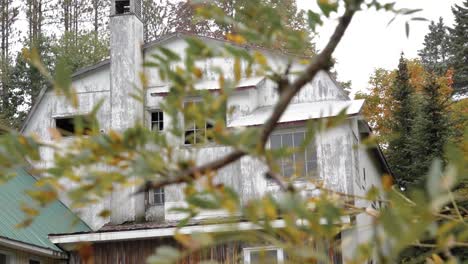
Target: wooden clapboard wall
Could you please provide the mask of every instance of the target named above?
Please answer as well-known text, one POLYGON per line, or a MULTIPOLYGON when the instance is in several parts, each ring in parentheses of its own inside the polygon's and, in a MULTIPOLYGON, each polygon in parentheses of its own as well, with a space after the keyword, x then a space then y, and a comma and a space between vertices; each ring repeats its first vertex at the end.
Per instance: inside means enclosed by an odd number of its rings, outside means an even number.
MULTIPOLYGON (((70 252, 69 264, 123 264, 146 263, 146 259, 155 253, 156 249, 160 246, 177 246, 177 242, 171 239, 154 239, 150 240, 138 240, 104 243, 97 243, 90 245, 84 245, 78 250, 70 252)), ((214 260, 220 263, 232 264, 237 263, 242 263, 242 249, 240 243, 228 243, 230 244, 219 245, 211 248, 198 251, 178 262, 180 264, 193 264, 201 262, 203 260, 214 260)))

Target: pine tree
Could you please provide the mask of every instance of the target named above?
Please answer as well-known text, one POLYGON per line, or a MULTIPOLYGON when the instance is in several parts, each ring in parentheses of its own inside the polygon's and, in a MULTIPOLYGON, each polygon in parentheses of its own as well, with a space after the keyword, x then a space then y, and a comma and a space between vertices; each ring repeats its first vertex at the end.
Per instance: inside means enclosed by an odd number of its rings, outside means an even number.
POLYGON ((424 38, 424 48, 419 51, 419 55, 424 66, 427 71, 434 72, 440 76, 444 74, 448 70, 449 50, 449 37, 447 31, 447 27, 445 26, 442 17, 437 24, 432 20, 429 26, 429 32, 424 38))
POLYGON ((454 69, 454 93, 460 95, 466 95, 468 92, 468 22, 468 0, 466 0, 460 5, 455 5, 452 9, 455 19, 455 24, 453 29, 449 29, 450 35, 450 41, 451 65, 454 69))
POLYGON ((65 32, 52 49, 56 61, 63 61, 69 68, 69 72, 74 72, 80 68, 98 63, 108 56, 108 43, 106 39, 96 38, 94 31, 86 33, 81 33, 76 35, 72 32, 65 32))
POLYGON ((436 159, 443 159, 444 148, 446 144, 449 134, 449 122, 446 101, 441 92, 441 87, 437 82, 436 76, 432 73, 423 89, 422 94, 418 96, 417 105, 418 110, 413 125, 413 130, 410 136, 413 159, 413 165, 411 171, 413 175, 420 177, 419 182, 422 183, 432 163, 436 159))
POLYGON ((391 128, 393 133, 393 137, 389 142, 387 153, 388 161, 400 185, 405 186, 416 181, 415 177, 412 173, 413 160, 412 145, 410 135, 413 133, 412 128, 415 117, 414 100, 414 91, 409 82, 409 74, 406 60, 401 54, 396 77, 392 89, 392 97, 395 104, 395 108, 393 112, 393 120, 391 120, 391 128))
MULTIPOLYGON (((36 68, 30 65, 28 61, 26 61, 22 53, 18 52, 16 56, 15 63, 11 70, 11 85, 12 89, 9 96, 9 104, 14 107, 14 111, 8 114, 9 120, 12 127, 19 128, 31 107, 35 102, 40 91, 49 84, 43 76, 36 68)), ((41 59, 46 68, 52 73, 54 63, 49 42, 43 40, 44 44, 41 44, 41 59)))
POLYGON ((0 112, 7 116, 11 113, 15 111, 15 106, 12 106, 9 102, 9 97, 12 89, 11 84, 11 67, 12 63, 11 52, 11 48, 14 38, 13 25, 16 21, 19 13, 19 8, 15 6, 13 0, 0 0, 0 112))

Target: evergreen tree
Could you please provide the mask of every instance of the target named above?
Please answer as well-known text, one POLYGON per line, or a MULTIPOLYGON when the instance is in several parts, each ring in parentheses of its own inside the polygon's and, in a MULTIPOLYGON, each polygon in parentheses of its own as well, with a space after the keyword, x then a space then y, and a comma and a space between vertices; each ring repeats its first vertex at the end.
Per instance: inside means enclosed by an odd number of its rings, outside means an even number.
POLYGON ((437 24, 432 20, 429 26, 429 32, 424 38, 424 48, 419 51, 419 55, 424 66, 427 71, 434 72, 440 76, 444 74, 448 69, 449 49, 449 37, 447 31, 447 27, 445 26, 442 17, 437 24))
POLYGON ((452 9, 455 19, 455 24, 453 29, 449 29, 450 35, 450 41, 451 65, 454 69, 454 93, 460 95, 466 95, 468 92, 468 22, 468 0, 466 0, 460 5, 455 5, 452 9))
POLYGON ((9 102, 9 97, 12 89, 11 84, 11 74, 12 56, 11 47, 14 41, 15 33, 13 30, 13 26, 17 19, 19 12, 19 8, 15 6, 13 0, 0 0, 0 113, 8 117, 11 113, 15 111, 15 106, 12 106, 9 102))
POLYGON ((414 100, 414 91, 409 82, 410 78, 406 61, 402 53, 399 63, 396 77, 392 89, 392 97, 396 106, 393 110, 393 120, 391 120, 391 127, 393 134, 392 140, 390 139, 387 153, 388 161, 399 183, 404 186, 412 183, 416 181, 415 177, 412 173, 413 160, 412 145, 410 135, 413 133, 412 128, 415 117, 414 100))
POLYGON ((52 49, 55 57, 55 61, 61 60, 68 65, 70 72, 74 72, 80 68, 98 63, 108 56, 108 43, 106 39, 96 38, 95 32, 91 31, 91 32, 75 34, 74 32, 65 32, 52 49))
MULTIPOLYGON (((35 102, 40 91, 49 84, 48 83, 42 74, 34 67, 30 65, 28 61, 24 58, 22 53, 18 52, 16 56, 14 66, 11 70, 11 90, 9 94, 9 104, 13 107, 12 112, 8 114, 8 118, 12 127, 19 128, 31 107, 35 102)), ((33 47, 40 55, 43 63, 50 72, 53 72, 54 62, 52 51, 51 39, 43 36, 35 42, 38 48, 33 47)), ((27 45, 23 49, 30 49, 27 45)))
POLYGON ((417 105, 418 109, 413 126, 413 130, 410 135, 410 140, 412 140, 413 164, 411 172, 415 175, 426 175, 433 161, 438 158, 443 160, 443 153, 449 134, 449 122, 447 110, 446 101, 441 92, 441 87, 437 82, 436 76, 432 73, 423 89, 422 94, 418 98, 417 105))

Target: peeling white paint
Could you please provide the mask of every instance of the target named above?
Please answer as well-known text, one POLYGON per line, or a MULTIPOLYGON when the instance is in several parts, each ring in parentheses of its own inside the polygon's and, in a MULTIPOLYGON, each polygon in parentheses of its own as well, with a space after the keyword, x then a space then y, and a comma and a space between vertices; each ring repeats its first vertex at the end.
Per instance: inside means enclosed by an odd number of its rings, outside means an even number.
MULTIPOLYGON (((111 31, 120 33, 111 37, 111 64, 89 72, 74 79, 73 84, 77 91, 80 104, 79 109, 73 109, 62 97, 50 92, 46 94, 24 130, 26 134, 35 133, 45 141, 52 140, 47 129, 54 126, 54 117, 75 115, 89 112, 98 101, 103 99, 104 103, 98 113, 98 118, 104 131, 110 129, 123 130, 139 121, 148 124, 150 111, 159 109, 168 85, 158 76, 157 69, 151 68, 142 69, 148 75, 150 88, 146 94, 146 105, 137 104, 130 96, 133 84, 138 84, 138 73, 142 60, 139 48, 142 40, 140 36, 141 22, 132 16, 112 17, 111 31)), ((355 178, 353 152, 353 138, 357 128, 357 117, 352 117, 344 124, 329 131, 320 133, 315 140, 317 151, 319 178, 326 186, 338 191, 348 193, 356 193, 355 178)), ((144 196, 130 196, 134 189, 119 190, 100 204, 81 210, 82 217, 89 225, 96 229, 109 220, 115 223, 137 220, 141 217, 154 221, 173 219, 178 219, 182 216, 170 211, 171 207, 184 205, 181 185, 166 186, 166 202, 164 208, 151 206, 145 211, 144 196), (97 217, 100 209, 109 208, 113 211, 110 220, 97 217)), ((319 72, 312 82, 306 85, 302 91, 294 98, 290 109, 301 109, 284 115, 288 122, 320 117, 321 106, 335 106, 333 113, 342 106, 352 106, 352 111, 348 113, 358 115, 363 101, 350 101, 326 72, 319 72)), ((243 204, 268 192, 275 191, 265 178, 266 167, 260 160, 250 157, 243 157, 238 161, 220 170, 215 180, 232 187, 239 193, 243 204)), ((278 99, 274 83, 260 78, 254 78, 245 83, 255 84, 256 88, 242 89, 234 91, 227 104, 228 109, 233 109, 232 115, 226 117, 228 124, 247 118, 252 118, 255 124, 261 124, 266 118, 254 115, 262 109, 271 109, 278 99)), ((192 155, 199 164, 215 159, 228 153, 232 149, 223 146, 209 145, 199 149, 183 146, 182 139, 171 138, 170 142, 178 147, 180 156, 192 155)), ((229 58, 216 58, 196 63, 203 69, 204 75, 200 89, 215 89, 217 73, 211 68, 215 66, 232 73, 233 60, 229 58)), ((187 44, 179 37, 160 44, 183 56, 187 44)), ((284 70, 288 60, 285 56, 264 52, 268 60, 273 63, 275 68, 284 70)), ((53 162, 53 151, 42 149, 41 154, 46 161, 53 162)), ((370 168, 377 166, 374 161, 363 157, 362 161, 370 168)), ((165 128, 170 127, 172 120, 165 114, 165 128)), ((202 216, 219 215, 220 212, 204 212, 202 216)), ((155 47, 145 51, 145 58, 155 51, 155 47)), ((312 194, 317 191, 312 185, 307 191, 312 194)), ((368 170, 376 179, 379 172, 368 170)), ((217 41, 208 41, 208 45, 219 45, 217 41)), ((296 70, 303 66, 292 65, 296 70)), ((227 79, 233 75, 226 74, 227 79)), ((245 123, 236 125, 251 125, 245 123)), ((47 162, 42 165, 47 167, 47 162)))

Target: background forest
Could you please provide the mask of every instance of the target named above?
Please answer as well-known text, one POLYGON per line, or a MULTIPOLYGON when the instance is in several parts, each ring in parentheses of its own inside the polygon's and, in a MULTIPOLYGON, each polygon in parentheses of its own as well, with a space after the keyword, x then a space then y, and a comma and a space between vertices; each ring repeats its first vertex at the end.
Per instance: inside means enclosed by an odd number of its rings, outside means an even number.
MULTIPOLYGON (((364 114, 378 137, 366 143, 378 143, 385 153, 398 184, 394 190, 389 176, 382 179, 388 205, 379 212, 370 212, 376 216, 374 227, 383 231, 382 239, 394 239, 388 264, 397 257, 411 259, 426 251, 420 258, 431 257, 437 264, 439 253, 455 263, 454 256, 461 260, 467 259, 466 224, 468 194, 465 174, 468 155, 466 136, 468 120, 468 48, 467 44, 468 14, 468 0, 453 7, 455 25, 448 27, 442 21, 430 22, 428 33, 418 58, 408 59, 401 55, 397 69, 376 69, 370 80, 370 91, 356 94, 356 98, 365 98, 367 103, 364 114), (407 199, 398 191, 427 186, 427 192, 419 192, 407 199), (460 147, 461 151, 446 152, 447 143, 460 147), (434 169, 428 174, 430 166, 434 169)), ((94 64, 108 57, 108 28, 109 0, 0 0, 1 53, 0 62, 0 117, 7 126, 19 128, 40 90, 51 83, 30 62, 42 60, 43 65, 60 83, 69 74, 82 67, 94 64)), ((260 9, 247 0, 216 0, 214 4, 228 16, 247 25, 237 34, 236 24, 218 23, 211 19, 201 20, 195 18, 195 6, 180 1, 144 0, 144 13, 145 41, 149 42, 164 34, 176 31, 185 31, 218 38, 236 37, 253 45, 260 45, 287 51, 311 55, 316 53, 313 41, 313 29, 322 22, 320 15, 311 12, 307 13, 298 9, 294 0, 261 0, 266 9, 260 9), (282 21, 271 27, 247 27, 252 24, 263 25, 264 20, 282 21), (272 32, 279 36, 274 42, 266 43, 260 37, 272 32), (249 10, 270 10, 271 12, 249 13, 249 10)), ((257 213, 268 220, 276 219, 280 213, 295 219, 303 218, 319 222, 321 213, 332 223, 342 215, 359 213, 368 209, 356 208, 342 210, 333 201, 324 195, 317 200, 318 216, 307 213, 312 201, 299 201, 292 186, 283 204, 277 203, 266 197, 247 208, 245 215, 258 222, 257 213)), ((242 139, 234 143, 225 140, 231 131, 224 127, 218 134, 221 139, 238 148, 233 154, 237 159, 248 154, 261 156, 270 153, 264 149, 267 138, 290 100, 302 87, 296 83, 289 84, 285 76, 271 74, 280 85, 287 85, 280 92, 286 103, 265 133, 259 147, 256 137, 244 132, 242 139)), ((12 132, 1 137, 2 167, 6 176, 9 168, 18 165, 24 157, 34 160, 40 159, 37 149, 40 144, 32 137, 21 136, 12 132)), ((109 139, 115 147, 109 153, 109 161, 119 153, 133 153, 152 140, 164 147, 164 139, 145 129, 137 127, 124 137, 112 133, 109 139), (139 138, 137 143, 128 139, 139 138)), ((194 208, 229 208, 235 212, 240 205, 235 195, 209 184, 205 193, 213 196, 216 203, 209 203, 188 186, 188 200, 194 208)), ((312 74, 306 75, 305 83, 311 80, 318 70, 329 69, 332 53, 340 38, 330 48, 320 52, 311 63, 312 74)), ((303 237, 316 235, 316 229, 303 230, 291 225, 294 235, 289 247, 292 253, 303 241, 303 237)), ((57 169, 51 171, 60 175, 74 166, 73 158, 80 159, 71 151, 62 155, 57 169)), ((362 1, 356 0, 356 6, 347 4, 348 10, 341 21, 343 34, 355 11, 360 10, 362 1)), ((358 257, 368 259, 375 248, 385 252, 379 244, 369 242, 360 249, 358 257)), ((218 168, 200 169, 196 167, 181 179, 190 183, 199 173, 209 175, 218 168)), ((57 197, 55 190, 37 194, 41 207, 57 197)), ((319 0, 325 18, 338 10, 338 5, 319 0)), ((161 67, 175 77, 194 81, 194 70, 175 74, 169 67, 161 67)), ((193 42, 190 56, 197 59, 206 48, 203 43, 193 42)), ((264 60, 239 52, 233 56, 245 57, 266 68, 264 60)), ((177 178, 162 178, 167 181, 152 182, 154 188, 176 182, 177 178)), ((99 151, 97 155, 81 162, 91 166, 103 156, 99 151)), ((87 197, 92 190, 101 195, 98 188, 74 193, 79 198, 87 197)), ((339 232, 334 229, 318 229, 319 235, 329 236, 339 232)), ((374 0, 366 6, 391 10, 394 6, 380 5, 374 0)), ((159 63, 164 66, 171 60, 179 60, 178 54, 169 53, 167 60, 159 63)), ((371 190, 365 199, 378 201, 378 195, 371 190)), ((169 171, 165 163, 160 163, 157 171, 169 171)), ((106 137, 94 129, 94 138, 106 137)), ((86 144, 78 144, 77 151, 86 148, 86 144)), ((114 178, 105 178, 109 181, 101 184, 112 184, 114 178)), ((188 163, 179 163, 176 172, 188 163)), ((135 160, 128 154, 129 165, 135 160)), ((150 153, 149 157, 155 157, 158 153, 150 153)), ((154 175, 150 168, 145 173, 154 175)), ((175 109, 175 102, 168 102, 175 109)))
POLYGON ((463 141, 463 134, 468 126, 468 48, 466 44, 468 40, 467 30, 468 24, 468 1, 464 1, 462 5, 456 5, 451 8, 455 18, 455 24, 451 27, 445 25, 442 18, 437 21, 431 21, 429 25, 429 31, 425 37, 423 47, 419 52, 419 57, 408 59, 401 55, 397 69, 391 70, 380 68, 376 69, 369 80, 370 88, 368 92, 357 92, 356 98, 366 98, 364 113, 378 137, 378 141, 385 152, 391 167, 401 186, 425 186, 424 176, 427 172, 433 160, 437 158, 444 160, 444 148, 448 142, 454 143, 466 148, 463 141))
MULTIPOLYGON (((16 128, 20 127, 39 92, 47 83, 37 70, 29 65, 22 53, 24 49, 28 50, 36 49, 48 71, 54 73, 56 65, 65 66, 67 72, 71 73, 82 67, 92 65, 108 57, 108 44, 109 38, 108 25, 110 9, 110 0, 0 0, 0 36, 1 40, 0 75, 0 117, 8 126, 16 128)), ((144 33, 145 42, 149 42, 165 34, 177 31, 184 31, 219 38, 223 38, 234 29, 208 20, 204 21, 195 19, 195 6, 186 1, 168 0, 143 0, 143 11, 144 33)), ((304 31, 311 33, 307 26, 305 12, 298 9, 294 0, 279 1, 275 0, 267 0, 263 2, 277 7, 282 12, 282 16, 292 32, 298 33, 304 31)), ((249 8, 250 1, 240 0, 218 0, 218 4, 227 14, 242 13, 234 11, 249 8)), ((306 53, 311 53, 315 51, 310 37, 308 37, 306 53)))

